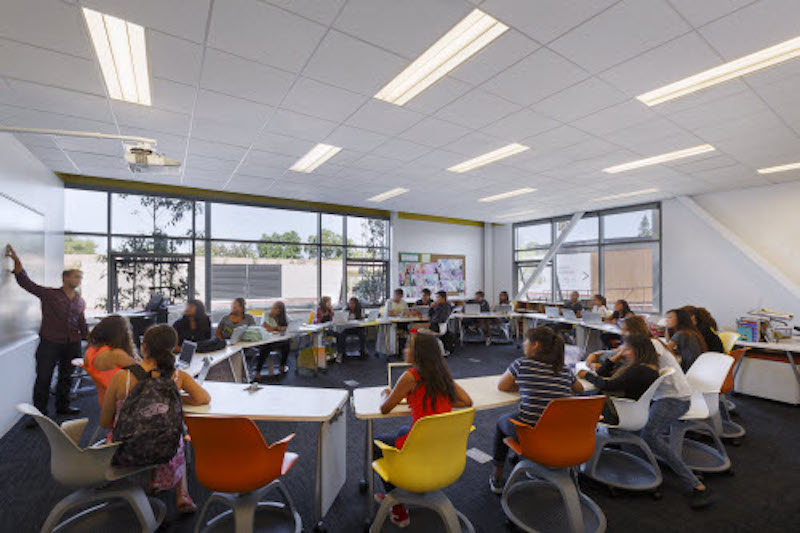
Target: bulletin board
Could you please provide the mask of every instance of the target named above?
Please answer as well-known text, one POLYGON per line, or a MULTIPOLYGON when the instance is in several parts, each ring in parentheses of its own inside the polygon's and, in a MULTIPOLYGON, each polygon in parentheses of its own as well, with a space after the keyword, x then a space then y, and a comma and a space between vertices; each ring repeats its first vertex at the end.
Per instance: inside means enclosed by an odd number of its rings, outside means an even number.
POLYGON ((400 252, 398 272, 399 278, 399 286, 404 292, 405 298, 420 298, 424 288, 430 289, 433 293, 443 290, 447 292, 448 296, 464 297, 466 292, 465 277, 465 255, 451 255, 420 253, 400 252))

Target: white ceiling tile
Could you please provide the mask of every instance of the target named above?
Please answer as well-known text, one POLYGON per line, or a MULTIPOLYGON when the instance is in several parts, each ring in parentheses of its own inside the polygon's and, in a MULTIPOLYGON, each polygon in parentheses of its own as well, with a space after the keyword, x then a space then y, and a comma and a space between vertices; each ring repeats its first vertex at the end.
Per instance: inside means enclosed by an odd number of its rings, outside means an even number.
POLYGON ((568 88, 535 104, 532 109, 541 114, 563 122, 569 122, 605 108, 619 103, 627 99, 626 95, 603 81, 596 78, 591 78, 568 88))
POLYGON ((200 75, 202 52, 202 46, 193 42, 156 31, 150 31, 147 35, 149 52, 148 57, 150 65, 151 76, 170 80, 192 86, 197 83, 200 75))
POLYGON ((200 85, 205 88, 266 104, 277 105, 286 94, 294 79, 293 75, 281 70, 267 66, 216 50, 208 49, 206 53, 200 85))
POLYGON ((208 45, 248 59, 293 72, 299 72, 306 63, 325 32, 325 27, 268 4, 252 0, 227 0, 226 2, 215 4, 209 30, 208 45))
POLYGON ((539 154, 553 151, 593 138, 588 133, 566 125, 557 127, 531 137, 525 140, 525 144, 530 145, 539 154))
MULTIPOLYGON (((415 168, 419 169, 426 168, 436 169, 438 171, 443 171, 452 166, 465 160, 464 154, 441 149, 431 151, 415 160, 411 168, 415 168)), ((451 176, 456 176, 452 173, 447 173, 451 176)))
POLYGON ((12 78, 99 95, 105 95, 104 89, 99 76, 99 67, 96 67, 93 60, 76 57, 0 38, 0 72, 7 78, 12 78))
POLYGON ((368 97, 328 85, 306 78, 300 78, 290 91, 283 103, 282 108, 337 122, 343 121, 367 101, 368 97))
POLYGON ((263 132, 255 142, 254 147, 257 149, 269 152, 289 155, 298 158, 308 152, 310 145, 308 140, 295 138, 268 132, 263 132))
MULTIPOLYGON (((29 149, 33 147, 38 147, 50 149, 57 148, 57 144, 54 144, 53 137, 48 135, 47 135, 17 133, 13 135, 29 149)), ((4 106, 0 106, 0 116, 2 116, 2 110, 4 106)))
POLYGON ((237 174, 231 181, 226 190, 247 194, 252 194, 265 196, 269 194, 272 186, 276 180, 257 177, 253 177, 237 174))
POLYGON ((346 124, 388 135, 397 135, 421 120, 424 116, 411 110, 375 99, 371 99, 350 117, 346 124))
POLYGON ((265 168, 287 170, 295 163, 297 158, 286 154, 279 154, 258 150, 251 150, 239 170, 240 173, 255 176, 260 176, 261 169, 265 168))
POLYGON ((112 101, 112 109, 120 125, 149 129, 179 135, 188 135, 190 117, 186 114, 173 112, 146 106, 119 101, 112 101))
POLYGON ((552 48, 593 73, 599 72, 620 63, 689 31, 691 27, 673 10, 665 0, 626 0, 615 5, 550 44, 552 48))
POLYGON ((346 0, 327 0, 323 1, 315 0, 267 0, 269 3, 287 10, 325 25, 329 25, 333 20, 346 0))
POLYGON ((302 139, 306 139, 316 142, 325 137, 337 127, 337 123, 331 121, 294 112, 282 109, 278 109, 270 121, 267 127, 268 132, 286 135, 302 139))
MULTIPOLYGON (((722 124, 721 132, 727 130, 726 124, 744 117, 755 114, 761 114, 768 111, 766 104, 751 91, 742 91, 715 100, 707 101, 705 105, 688 107, 684 110, 668 114, 670 120, 689 130, 696 131, 706 131, 710 128, 722 124)), ((712 138, 719 138, 717 135, 712 138)))
POLYGON ((596 135, 600 135, 638 124, 658 118, 655 112, 640 102, 635 100, 628 100, 628 101, 615 105, 573 122, 573 125, 590 133, 596 135))
POLYGON ((247 147, 254 143, 258 136, 260 128, 252 124, 246 127, 242 125, 231 122, 222 122, 207 118, 195 116, 192 122, 192 138, 196 138, 212 142, 218 142, 243 147, 247 147))
POLYGON ((372 151, 371 153, 375 155, 396 159, 402 161, 410 161, 417 158, 431 150, 431 148, 425 146, 401 139, 391 139, 386 142, 372 151))
POLYGON ((246 153, 246 148, 239 146, 225 144, 217 141, 208 141, 197 138, 193 138, 189 140, 188 152, 189 156, 200 156, 239 162, 246 153))
POLYGON ((414 98, 409 102, 404 107, 421 113, 430 114, 451 102, 464 94, 472 88, 473 86, 449 76, 443 78, 414 98))
POLYGON ((361 152, 369 152, 387 140, 387 137, 376 133, 348 126, 340 126, 324 139, 323 143, 341 147, 345 150, 353 150, 361 152))
POLYGON ((399 136, 402 138, 420 144, 436 147, 448 144, 461 137, 467 134, 470 130, 467 128, 438 119, 434 118, 426 118, 410 128, 399 136))
POLYGON ((113 139, 97 139, 77 137, 58 137, 54 139, 55 144, 63 150, 70 152, 81 152, 98 154, 115 157, 122 160, 124 154, 122 141, 113 139))
POLYGON ((193 86, 183 84, 160 78, 153 78, 151 81, 151 94, 153 107, 191 115, 196 92, 193 86))
POLYGON ((186 136, 166 133, 149 129, 126 126, 120 126, 121 134, 126 135, 137 136, 156 139, 157 143, 157 151, 163 153, 173 159, 182 159, 186 150, 187 140, 186 136))
POLYGON ((510 140, 520 140, 558 127, 560 123, 528 109, 523 109, 483 128, 482 131, 494 136, 510 140))
POLYGON ((497 149, 509 144, 495 137, 479 132, 473 132, 464 136, 445 146, 444 149, 461 154, 461 160, 460 162, 497 149))
POLYGON ((800 36, 797 20, 800 15, 800 3, 794 0, 763 0, 738 10, 699 29, 700 33, 727 61, 749 54, 792 38, 800 36))
POLYGON ((89 58, 94 58, 87 36, 82 16, 77 8, 58 1, 48 0, 27 0, 4 2, 0 19, 0 36, 67 54, 89 58))
POLYGON ((327 34, 303 71, 302 75, 372 97, 387 83, 405 68, 407 61, 399 56, 334 30, 327 34))
POLYGON ((70 116, 18 107, 6 107, 4 113, 4 125, 36 128, 88 131, 113 134, 119 133, 116 126, 112 123, 91 120, 70 116))
POLYGON ((194 114, 195 118, 199 117, 214 120, 219 122, 235 124, 249 130, 258 129, 263 126, 273 109, 272 107, 206 90, 200 90, 198 93, 197 102, 194 114))
POLYGON ((482 88, 516 103, 527 106, 587 78, 589 74, 545 47, 540 49, 496 76, 484 84, 482 88))
POLYGON ((701 1, 693 0, 670 0, 671 5, 676 9, 695 27, 699 27, 740 8, 753 3, 758 0, 705 0, 701 1))
POLYGON ((444 107, 436 113, 436 117, 474 129, 479 129, 521 109, 519 105, 513 103, 479 89, 475 89, 444 107))
POLYGON ((161 0, 138 0, 134 3, 127 0, 82 0, 82 4, 98 11, 116 16, 139 24, 147 28, 151 28, 199 43, 203 42, 209 8, 209 0, 172 0, 168 2, 161 0))
POLYGON ((13 105, 50 112, 105 122, 113 122, 110 109, 105 98, 99 96, 26 82, 14 80, 7 80, 10 95, 13 99, 13 105))
POLYGON ((613 4, 616 0, 538 0, 534 2, 529 2, 514 0, 488 0, 481 4, 481 9, 491 14, 503 22, 517 28, 532 38, 542 43, 547 43, 590 18, 613 4))
POLYGON ((183 163, 186 173, 190 175, 196 170, 219 173, 221 175, 229 175, 234 171, 237 166, 238 162, 228 159, 220 159, 190 152, 189 157, 183 163))
POLYGON ((397 160, 369 154, 359 159, 352 164, 353 167, 381 173, 384 173, 392 171, 398 168, 403 164, 397 160))
POLYGON ((393 0, 350 0, 334 23, 333 27, 394 52, 408 59, 415 59, 468 14, 472 8, 460 0, 441 0, 433 2, 428 0, 407 0, 400 2, 393 0))
POLYGON ((473 85, 478 85, 493 77, 539 48, 539 44, 519 32, 512 30, 508 30, 496 40, 456 69, 452 71, 451 76, 473 85))

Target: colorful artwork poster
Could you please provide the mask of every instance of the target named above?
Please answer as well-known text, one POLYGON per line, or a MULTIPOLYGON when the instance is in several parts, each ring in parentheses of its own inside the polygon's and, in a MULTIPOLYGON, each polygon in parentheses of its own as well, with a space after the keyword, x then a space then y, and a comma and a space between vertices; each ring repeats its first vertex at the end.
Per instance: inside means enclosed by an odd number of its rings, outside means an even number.
POLYGON ((464 279, 463 262, 461 259, 439 259, 437 262, 437 268, 440 280, 451 281, 459 281, 464 279))
POLYGON ((421 263, 422 269, 422 273, 428 276, 435 276, 437 273, 437 263, 428 262, 426 263, 421 263))

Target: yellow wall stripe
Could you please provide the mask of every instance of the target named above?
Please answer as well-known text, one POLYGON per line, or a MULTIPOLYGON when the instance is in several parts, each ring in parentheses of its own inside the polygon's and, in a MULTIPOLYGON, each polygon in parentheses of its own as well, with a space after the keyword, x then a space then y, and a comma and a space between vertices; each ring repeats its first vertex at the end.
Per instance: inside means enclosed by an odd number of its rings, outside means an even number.
POLYGON ((471 220, 429 215, 402 212, 398 212, 398 218, 405 219, 439 223, 448 224, 461 225, 483 227, 484 223, 480 221, 471 220))

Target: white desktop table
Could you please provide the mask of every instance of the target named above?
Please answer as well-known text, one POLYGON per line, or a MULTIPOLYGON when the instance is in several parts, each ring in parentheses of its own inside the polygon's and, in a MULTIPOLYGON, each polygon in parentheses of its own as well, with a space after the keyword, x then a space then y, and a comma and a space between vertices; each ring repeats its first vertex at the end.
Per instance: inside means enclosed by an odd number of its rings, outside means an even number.
POLYGON ((620 328, 615 324, 603 322, 588 322, 579 318, 574 319, 566 318, 561 316, 557 317, 550 317, 543 313, 532 313, 527 312, 519 314, 526 319, 532 321, 534 327, 538 326, 539 322, 545 322, 565 324, 576 326, 582 334, 582 339, 578 339, 578 344, 582 346, 583 353, 587 352, 591 332, 594 331, 604 333, 621 334, 620 328))
POLYGON ((227 363, 232 379, 237 382, 249 382, 249 375, 244 357, 243 350, 248 348, 262 346, 290 340, 299 335, 290 333, 272 334, 269 338, 257 341, 243 342, 228 345, 223 349, 211 352, 194 354, 188 367, 184 371, 201 381, 205 381, 211 368, 223 363, 227 363))
POLYGON ((464 319, 507 319, 513 322, 514 326, 513 328, 515 343, 519 345, 517 322, 519 318, 524 316, 523 314, 515 312, 491 312, 471 313, 455 312, 450 315, 449 320, 458 320, 460 342, 463 346, 463 329, 462 324, 464 319))
POLYGON ((342 416, 349 391, 341 389, 276 386, 261 386, 257 388, 235 383, 207 382, 202 385, 211 395, 211 403, 201 406, 184 406, 184 411, 192 414, 222 416, 242 416, 259 421, 289 421, 318 423, 318 432, 314 503, 314 514, 315 528, 322 528, 322 520, 344 484, 346 477, 346 416, 342 416))
POLYGON ((795 337, 777 342, 751 342, 740 340, 735 341, 737 346, 770 352, 782 353, 787 361, 773 361, 747 356, 747 352, 738 360, 734 370, 734 385, 736 392, 788 403, 796 405, 800 404, 800 371, 795 359, 800 356, 800 338, 795 337), (791 376, 786 370, 786 362, 791 372, 791 376))
MULTIPOLYGON (((368 518, 372 520, 373 512, 374 474, 372 470, 373 454, 373 420, 377 419, 407 416, 411 416, 410 407, 406 404, 399 404, 388 414, 381 414, 380 407, 383 402, 381 394, 385 387, 355 388, 352 398, 352 408, 357 419, 366 421, 364 460, 364 476, 360 485, 361 490, 366 490, 368 497, 368 518)), ((485 410, 514 405, 519 403, 519 393, 502 392, 496 388, 501 375, 487 376, 459 379, 455 380, 469 395, 473 401, 473 407, 477 410, 485 410)))

